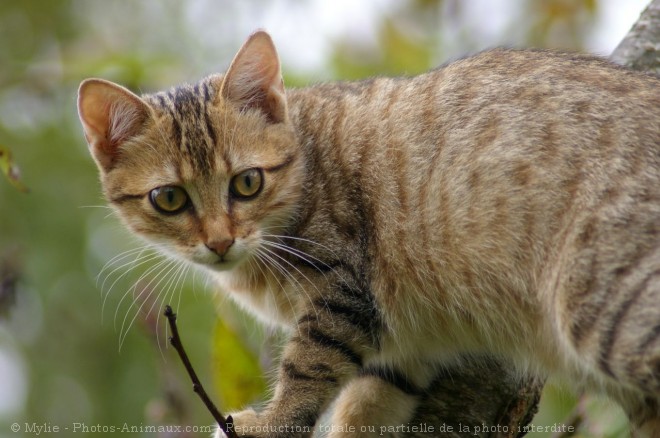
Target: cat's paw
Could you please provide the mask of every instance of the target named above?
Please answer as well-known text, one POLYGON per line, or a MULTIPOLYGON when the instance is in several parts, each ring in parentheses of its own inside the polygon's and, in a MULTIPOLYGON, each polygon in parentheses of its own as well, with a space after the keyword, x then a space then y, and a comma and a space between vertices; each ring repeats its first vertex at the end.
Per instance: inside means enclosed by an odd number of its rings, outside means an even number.
MULTIPOLYGON (((230 430, 233 430, 240 438, 265 438, 267 435, 266 427, 261 426, 259 416, 254 410, 249 409, 238 413, 232 414, 231 416, 233 420, 230 426, 230 430)), ((225 434, 219 427, 215 433, 214 438, 226 438, 225 434)))
POLYGON ((267 436, 265 428, 261 423, 259 415, 253 409, 248 409, 232 415, 234 432, 235 431, 239 437, 261 438, 267 436))
MULTIPOLYGON (((308 426, 297 426, 283 422, 278 418, 270 417, 267 412, 258 413, 253 410, 249 409, 232 415, 232 421, 231 428, 239 438, 308 438, 312 436, 313 428, 308 426)), ((225 438, 226 436, 219 428, 213 438, 225 438)))

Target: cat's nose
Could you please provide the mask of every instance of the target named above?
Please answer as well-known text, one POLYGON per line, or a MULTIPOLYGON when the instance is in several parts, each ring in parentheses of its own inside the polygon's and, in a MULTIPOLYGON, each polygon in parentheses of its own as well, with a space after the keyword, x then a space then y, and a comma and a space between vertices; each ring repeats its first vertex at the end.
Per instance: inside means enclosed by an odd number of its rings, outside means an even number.
POLYGON ((205 243, 207 248, 215 253, 220 256, 224 256, 234 242, 234 238, 226 238, 224 239, 212 240, 205 243))

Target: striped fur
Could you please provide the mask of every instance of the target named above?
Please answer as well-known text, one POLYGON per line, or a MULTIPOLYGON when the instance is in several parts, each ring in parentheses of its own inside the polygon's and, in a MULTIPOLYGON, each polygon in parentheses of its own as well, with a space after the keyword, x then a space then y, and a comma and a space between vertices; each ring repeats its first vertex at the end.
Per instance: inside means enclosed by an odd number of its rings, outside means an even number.
POLYGON ((492 50, 412 78, 375 78, 360 82, 322 84, 284 92, 277 55, 268 35, 259 31, 247 41, 224 76, 211 76, 194 85, 142 97, 102 80, 87 80, 80 88, 79 109, 86 136, 98 165, 105 194, 129 228, 154 243, 165 243, 175 255, 207 268, 226 292, 265 321, 290 330, 273 399, 262 412, 246 411, 234 416, 238 432, 252 436, 303 436, 307 433, 259 432, 264 425, 311 427, 334 400, 333 423, 395 425, 408 421, 441 368, 464 353, 491 353, 508 359, 523 372, 557 376, 611 395, 626 409, 640 436, 660 436, 660 81, 630 72, 593 57, 541 51, 492 50), (177 215, 162 215, 148 202, 151 189, 171 184, 185 188, 192 206, 177 215), (258 196, 245 200, 232 195, 232 178, 249 168, 262 168, 264 184, 258 196), (222 256, 210 249, 214 240, 231 243, 222 256), (132 111, 107 111, 115 106, 132 111))

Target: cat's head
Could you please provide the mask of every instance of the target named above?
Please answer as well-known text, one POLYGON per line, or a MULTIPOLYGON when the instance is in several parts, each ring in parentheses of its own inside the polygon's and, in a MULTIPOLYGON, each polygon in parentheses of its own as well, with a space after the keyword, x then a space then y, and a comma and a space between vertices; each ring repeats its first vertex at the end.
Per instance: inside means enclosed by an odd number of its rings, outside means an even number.
POLYGON ((295 215, 301 193, 302 159, 289 118, 278 57, 269 35, 261 31, 252 35, 237 54, 226 74, 209 77, 192 86, 182 86, 169 91, 139 97, 121 86, 98 79, 84 80, 79 89, 78 110, 90 150, 99 168, 104 194, 126 225, 135 233, 174 255, 214 270, 226 270, 236 266, 257 252, 266 235, 280 233, 295 215))

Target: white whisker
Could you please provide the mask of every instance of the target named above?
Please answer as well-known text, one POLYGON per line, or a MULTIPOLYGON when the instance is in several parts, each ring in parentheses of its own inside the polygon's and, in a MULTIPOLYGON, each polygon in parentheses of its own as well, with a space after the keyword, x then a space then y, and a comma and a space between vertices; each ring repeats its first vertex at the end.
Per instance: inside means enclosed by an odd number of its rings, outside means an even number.
MULTIPOLYGON (((260 252, 262 251, 257 250, 255 256, 255 263, 258 268, 263 276, 266 277, 264 270, 260 268, 259 262, 270 272, 272 276, 278 284, 287 299, 287 300, 292 308, 294 307, 292 302, 285 287, 280 280, 279 276, 270 268, 266 262, 268 259, 260 252)), ((248 259, 249 263, 252 260, 248 259)))
MULTIPOLYGON (((103 299, 101 311, 103 316, 107 301, 114 287, 120 280, 131 272, 131 270, 157 259, 163 256, 159 254, 147 254, 149 255, 140 256, 131 262, 123 265, 114 269, 106 278, 106 280, 113 273, 121 269, 126 266, 131 265, 131 267, 118 276, 113 282, 109 288, 103 299)), ((122 298, 118 304, 120 307, 124 297, 130 290, 130 288, 122 298)), ((105 279, 100 289, 103 291, 105 279)), ((116 311, 115 313, 115 320, 116 318, 116 311)), ((116 324, 115 327, 116 330, 116 324)))
POLYGON ((81 209, 86 208, 96 208, 114 210, 113 208, 107 205, 82 205, 84 206, 79 206, 77 207, 81 209))
MULTIPOLYGON (((114 326, 115 330, 118 328, 116 327, 117 321, 117 317, 123 301, 125 300, 128 295, 132 293, 133 299, 129 304, 129 308, 135 305, 135 291, 137 287, 144 278, 148 276, 153 272, 159 269, 165 265, 166 268, 172 262, 168 259, 164 259, 149 268, 143 273, 140 276, 136 281, 133 286, 126 291, 122 296, 117 306, 114 317, 114 326)), ((153 280, 151 280, 145 287, 149 286, 153 280)), ((120 336, 121 338, 121 331, 120 336)))
POLYGON ((283 239, 290 239, 316 245, 330 252, 334 257, 338 257, 336 252, 330 248, 324 245, 309 239, 299 237, 269 234, 263 234, 264 237, 268 237, 278 239, 278 242, 269 241, 265 238, 263 242, 268 245, 274 246, 280 249, 298 257, 315 267, 318 271, 323 273, 315 263, 310 260, 311 259, 332 270, 336 274, 337 274, 340 280, 348 284, 349 282, 340 271, 334 269, 319 258, 297 248, 287 245, 280 240, 283 239))
POLYGON ((290 272, 276 259, 273 257, 276 257, 293 267, 302 276, 314 286, 322 298, 322 295, 314 283, 294 266, 275 252, 263 247, 256 251, 264 258, 270 262, 273 267, 274 267, 286 277, 290 279, 296 287, 299 290, 303 293, 310 303, 316 314, 317 321, 319 317, 318 311, 311 297, 299 281, 294 275, 290 272))
POLYGON ((321 260, 305 252, 298 249, 281 243, 264 240, 262 244, 279 249, 299 258, 312 266, 321 273, 325 276, 325 273, 317 266, 315 261, 331 270, 331 267, 321 260))
MULTIPOLYGON (((139 259, 141 253, 149 246, 147 245, 125 251, 124 251, 119 254, 115 256, 107 262, 104 265, 99 272, 96 277, 96 285, 98 288, 98 282, 101 276, 105 270, 114 264, 138 252, 138 256, 134 259, 139 259)), ((120 268, 124 266, 120 266, 120 268)), ((111 271, 114 272, 115 270, 111 271)))
POLYGON ((295 236, 284 235, 266 234, 262 234, 266 237, 272 237, 278 239, 290 239, 304 242, 315 245, 330 252, 336 258, 338 255, 333 249, 325 245, 306 238, 299 237, 295 236))
MULTIPOLYGON (((154 291, 158 291, 159 286, 170 274, 176 266, 176 261, 172 260, 165 260, 165 265, 160 270, 157 275, 152 278, 146 285, 142 287, 137 297, 134 297, 133 303, 138 300, 140 300, 140 304, 137 310, 127 326, 125 324, 129 313, 127 312, 122 322, 120 333, 120 342, 119 349, 121 349, 130 329, 137 318, 140 314, 144 306, 153 295, 154 291), (152 283, 158 278, 160 279, 152 286, 152 283), (146 297, 141 296, 148 290, 146 297)), ((137 282, 133 289, 135 291, 138 285, 137 282)), ((157 297, 161 294, 159 291, 157 297)))
MULTIPOLYGON (((156 303, 160 300, 160 304, 160 306, 156 320, 156 325, 158 328, 160 324, 159 321, 164 309, 168 301, 169 290, 172 289, 172 295, 179 289, 179 298, 181 295, 181 290, 182 282, 191 266, 179 261, 178 267, 173 277, 174 281, 169 283, 169 285, 165 291, 163 299, 159 300, 161 295, 160 291, 158 295, 154 300, 148 313, 151 313, 156 303)), ((157 339, 157 343, 162 356, 162 352, 160 338, 160 330, 156 330, 157 339)), ((167 324, 165 324, 165 336, 167 340, 168 329, 169 329, 167 324)), ((180 299, 176 308, 178 313, 180 310, 180 299)))

